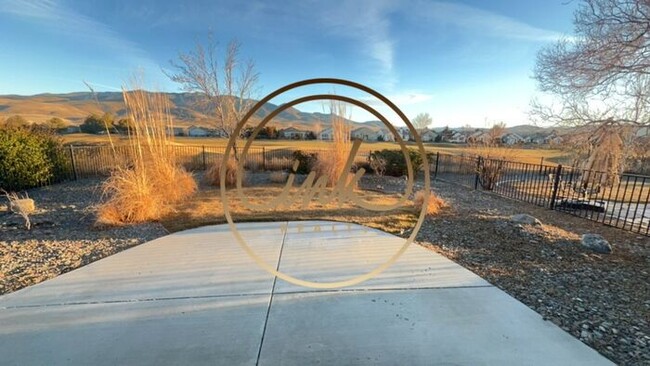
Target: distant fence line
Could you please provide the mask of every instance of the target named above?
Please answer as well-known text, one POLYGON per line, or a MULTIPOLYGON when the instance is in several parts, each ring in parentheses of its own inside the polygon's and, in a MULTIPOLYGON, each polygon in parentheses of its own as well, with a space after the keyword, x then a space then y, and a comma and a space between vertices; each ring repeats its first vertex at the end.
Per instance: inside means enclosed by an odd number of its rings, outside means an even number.
MULTIPOLYGON (((644 235, 650 235, 650 176, 622 174, 614 185, 607 186, 592 183, 606 180, 606 173, 557 165, 534 164, 436 153, 431 156, 430 169, 432 178, 455 183, 481 191, 489 191, 499 195, 545 207, 644 235)), ((53 177, 48 184, 69 180, 106 176, 122 163, 120 156, 128 156, 128 146, 76 146, 68 145, 69 168, 53 177)), ((254 147, 249 148, 243 164, 247 170, 287 170, 293 166, 293 152, 299 149, 254 147)), ((221 160, 225 152, 225 147, 179 145, 172 145, 179 164, 191 171, 204 170, 221 160)), ((354 161, 365 162, 370 154, 361 151, 354 161)), ((308 153, 317 153, 324 150, 302 150, 308 153)))

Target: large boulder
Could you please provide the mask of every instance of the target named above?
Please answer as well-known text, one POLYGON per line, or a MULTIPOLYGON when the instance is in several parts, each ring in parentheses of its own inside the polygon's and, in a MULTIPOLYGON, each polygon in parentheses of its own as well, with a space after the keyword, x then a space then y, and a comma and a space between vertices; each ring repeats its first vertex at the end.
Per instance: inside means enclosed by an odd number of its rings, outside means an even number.
POLYGON ((598 234, 594 234, 588 233, 581 236, 581 243, 584 247, 593 251, 599 253, 607 254, 612 252, 612 248, 609 242, 605 238, 598 234))
POLYGON ((517 214, 510 217, 510 221, 516 223, 520 224, 537 225, 542 225, 542 224, 539 220, 532 216, 527 214, 517 214))

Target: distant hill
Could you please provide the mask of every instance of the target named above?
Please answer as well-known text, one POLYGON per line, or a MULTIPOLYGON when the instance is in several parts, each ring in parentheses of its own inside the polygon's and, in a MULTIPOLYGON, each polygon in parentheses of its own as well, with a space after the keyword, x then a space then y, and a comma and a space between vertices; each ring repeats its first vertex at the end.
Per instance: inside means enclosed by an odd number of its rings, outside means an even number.
MULTIPOLYGON (((53 117, 63 118, 73 124, 78 125, 90 114, 102 114, 109 111, 118 118, 127 115, 121 92, 102 92, 96 93, 97 102, 91 92, 74 92, 76 93, 52 94, 48 93, 30 96, 8 95, 0 95, 0 118, 18 114, 35 123, 43 122, 53 117)), ((211 119, 196 107, 197 93, 165 93, 169 99, 171 108, 170 112, 176 124, 180 126, 200 125, 207 126, 211 124, 211 119)), ((292 107, 281 112, 270 124, 279 128, 293 127, 312 130, 315 124, 319 124, 322 130, 331 125, 331 115, 317 112, 311 113, 304 112, 292 107)), ((552 129, 529 125, 521 125, 507 128, 508 132, 516 133, 522 136, 527 136, 540 132, 547 132, 552 129)), ((349 121, 354 128, 364 126, 374 129, 383 128, 383 123, 377 120, 364 122, 349 121)), ((255 123, 279 106, 268 102, 252 119, 255 123)), ((438 127, 433 130, 440 131, 444 128, 438 127)))
MULTIPOLYGON (((0 95, 0 117, 7 117, 18 114, 35 123, 43 122, 53 117, 58 117, 66 120, 73 124, 80 124, 90 114, 102 114, 108 112, 119 118, 125 116, 127 112, 123 100, 121 92, 102 92, 96 93, 97 101, 89 91, 63 94, 41 94, 30 96, 8 95, 0 95)), ((175 122, 181 125, 209 125, 211 121, 207 114, 196 107, 197 95, 193 93, 165 93, 170 101, 170 111, 175 122)), ((320 123, 323 129, 331 124, 331 115, 323 113, 307 113, 291 107, 278 114, 270 123, 281 128, 292 126, 299 128, 313 128, 314 124, 320 123)), ((259 120, 279 106, 268 102, 254 117, 255 122, 259 120)), ((348 121, 354 125, 363 126, 360 122, 348 121)))

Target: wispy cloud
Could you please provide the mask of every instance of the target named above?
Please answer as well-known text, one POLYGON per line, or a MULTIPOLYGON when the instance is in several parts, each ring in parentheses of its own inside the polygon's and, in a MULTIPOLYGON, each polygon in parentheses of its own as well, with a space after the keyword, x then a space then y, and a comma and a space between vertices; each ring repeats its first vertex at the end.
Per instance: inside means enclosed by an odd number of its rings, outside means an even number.
POLYGON ((330 4, 319 11, 319 19, 326 31, 334 35, 350 39, 358 42, 360 50, 376 62, 380 69, 378 77, 382 79, 382 83, 385 89, 392 90, 397 82, 397 78, 394 68, 394 51, 395 41, 392 36, 389 15, 396 10, 394 2, 386 0, 382 1, 364 0, 366 1, 346 1, 334 6, 330 4))
POLYGON ((434 2, 423 0, 414 0, 408 10, 408 13, 421 19, 425 19, 429 21, 433 21, 437 24, 449 24, 463 28, 484 35, 523 40, 545 42, 558 40, 562 38, 568 38, 561 33, 536 27, 503 15, 474 7, 458 3, 440 2, 434 2))
MULTIPOLYGON (((399 107, 413 105, 429 101, 434 97, 432 94, 410 91, 396 93, 385 96, 399 107)), ((382 106, 385 104, 378 99, 372 98, 361 98, 361 101, 369 105, 374 106, 382 106)))
POLYGON ((148 67, 156 65, 138 45, 122 37, 110 27, 78 12, 55 0, 14 1, 10 0, 0 0, 0 13, 8 14, 16 18, 37 23, 51 31, 68 36, 73 39, 79 39, 97 44, 110 51, 126 58, 137 66, 148 67))

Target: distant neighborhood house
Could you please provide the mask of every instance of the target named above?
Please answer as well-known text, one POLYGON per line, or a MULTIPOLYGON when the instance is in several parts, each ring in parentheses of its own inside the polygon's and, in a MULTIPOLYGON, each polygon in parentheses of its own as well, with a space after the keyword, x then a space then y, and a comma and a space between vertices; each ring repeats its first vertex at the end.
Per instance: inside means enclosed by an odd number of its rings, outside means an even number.
POLYGON ((455 131, 448 140, 448 142, 455 143, 466 143, 467 139, 467 136, 464 134, 460 132, 455 131))
POLYGON ((420 137, 423 142, 434 142, 438 136, 438 135, 435 131, 428 129, 423 130, 425 131, 420 132, 420 137))
POLYGON ((501 138, 502 143, 508 145, 523 144, 525 141, 525 139, 519 135, 514 133, 505 133, 501 138))
POLYGON ((305 130, 301 130, 294 127, 288 127, 290 128, 283 129, 279 131, 279 135, 281 138, 292 139, 306 139, 310 131, 305 130))
POLYGON ((330 141, 328 140, 333 140, 333 129, 330 127, 329 127, 322 130, 317 137, 318 137, 319 140, 330 141))
POLYGON ((209 133, 207 129, 203 127, 192 125, 194 126, 190 126, 187 130, 187 135, 191 137, 207 137, 209 133))

